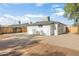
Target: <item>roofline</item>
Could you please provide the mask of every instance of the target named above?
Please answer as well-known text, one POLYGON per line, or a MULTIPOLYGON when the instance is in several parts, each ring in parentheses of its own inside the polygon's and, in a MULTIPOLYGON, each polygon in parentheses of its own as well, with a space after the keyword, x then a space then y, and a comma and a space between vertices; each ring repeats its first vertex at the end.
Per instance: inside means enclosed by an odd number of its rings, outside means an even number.
POLYGON ((56 23, 58 23, 66 26, 67 25, 60 22, 56 22, 58 21, 54 22, 56 21, 49 21, 47 22, 51 22, 53 23, 43 24, 35 24, 38 23, 38 22, 26 25, 29 26, 33 26, 44 25, 50 25, 56 23))

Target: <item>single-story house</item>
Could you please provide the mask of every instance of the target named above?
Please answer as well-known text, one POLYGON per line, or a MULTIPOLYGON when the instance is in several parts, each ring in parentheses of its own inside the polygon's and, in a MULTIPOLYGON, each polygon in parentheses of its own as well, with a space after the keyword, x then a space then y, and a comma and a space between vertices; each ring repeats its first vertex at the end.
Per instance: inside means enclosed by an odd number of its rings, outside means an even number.
POLYGON ((66 33, 66 25, 59 22, 51 21, 50 20, 49 16, 48 18, 47 16, 47 20, 41 21, 34 23, 30 23, 27 27, 27 33, 29 34, 33 34, 46 35, 50 35, 48 36, 53 35, 57 35, 61 34, 66 33))

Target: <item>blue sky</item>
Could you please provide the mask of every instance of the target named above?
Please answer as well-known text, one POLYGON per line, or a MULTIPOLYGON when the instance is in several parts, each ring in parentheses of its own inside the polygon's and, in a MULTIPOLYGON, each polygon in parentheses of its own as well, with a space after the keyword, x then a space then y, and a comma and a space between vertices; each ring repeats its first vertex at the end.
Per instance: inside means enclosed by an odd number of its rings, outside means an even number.
POLYGON ((42 19, 46 16, 50 16, 51 20, 56 21, 58 21, 65 24, 69 25, 73 24, 73 21, 69 20, 68 19, 63 17, 64 11, 63 9, 65 4, 63 3, 7 3, 9 4, 5 3, 1 3, 0 6, 0 24, 3 25, 17 24, 19 20, 20 21, 23 23, 26 23, 31 21, 34 22, 44 20, 42 19))

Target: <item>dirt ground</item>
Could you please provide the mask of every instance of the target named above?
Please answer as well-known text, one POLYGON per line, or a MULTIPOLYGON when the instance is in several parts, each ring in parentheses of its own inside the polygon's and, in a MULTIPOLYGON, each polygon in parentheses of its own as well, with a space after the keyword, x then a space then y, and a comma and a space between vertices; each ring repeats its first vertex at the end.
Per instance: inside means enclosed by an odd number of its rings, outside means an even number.
POLYGON ((41 43, 52 45, 64 47, 71 49, 78 50, 79 52, 79 34, 67 33, 69 34, 65 34, 54 36, 38 36, 34 37, 34 39, 41 40, 41 43))
POLYGON ((79 56, 79 51, 77 51, 70 49, 57 46, 53 46, 46 44, 42 44, 38 43, 40 44, 35 43, 37 44, 33 43, 35 44, 29 45, 26 47, 19 47, 21 46, 13 47, 1 50, 0 55, 1 56, 79 56))
POLYGON ((3 34, 1 35, 0 36, 0 40, 10 37, 11 37, 11 35, 3 34))
POLYGON ((0 40, 6 40, 8 38, 19 37, 24 37, 28 34, 24 33, 11 33, 9 34, 0 34, 0 40))
POLYGON ((28 35, 25 33, 21 33, 19 34, 9 34, 1 35, 1 37, 3 37, 1 41, 0 39, 0 56, 79 56, 79 42, 78 44, 79 40, 79 35, 75 34, 70 34, 72 33, 66 34, 55 36, 36 36, 28 35))
POLYGON ((24 54, 22 55, 26 55, 37 56, 79 56, 79 51, 77 51, 70 49, 65 48, 57 46, 53 46, 46 44, 37 44, 36 46, 32 47, 26 49, 24 54))

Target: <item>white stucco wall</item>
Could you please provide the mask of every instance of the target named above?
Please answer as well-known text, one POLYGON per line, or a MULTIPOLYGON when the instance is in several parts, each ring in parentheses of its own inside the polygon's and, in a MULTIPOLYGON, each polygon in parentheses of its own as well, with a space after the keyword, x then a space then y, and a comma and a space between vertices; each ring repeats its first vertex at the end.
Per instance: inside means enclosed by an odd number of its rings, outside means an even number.
POLYGON ((50 33, 51 35, 55 35, 55 32, 56 28, 55 24, 51 24, 51 28, 50 33))
POLYGON ((62 24, 58 24, 58 34, 61 34, 66 33, 66 26, 62 24))
POLYGON ((51 27, 51 35, 58 35, 58 24, 52 24, 51 27))
POLYGON ((52 26, 48 25, 43 25, 42 27, 36 26, 27 26, 27 33, 30 34, 36 34, 47 35, 51 35, 50 29, 51 31, 50 27, 52 26))
POLYGON ((57 22, 56 24, 52 24, 51 27, 51 35, 57 35, 61 34, 66 33, 66 26, 60 23, 58 24, 57 22))
POLYGON ((57 35, 62 34, 66 32, 66 26, 65 25, 56 23, 57 24, 47 25, 43 25, 42 27, 36 26, 27 26, 27 33, 30 34, 34 34, 47 35, 57 35))

